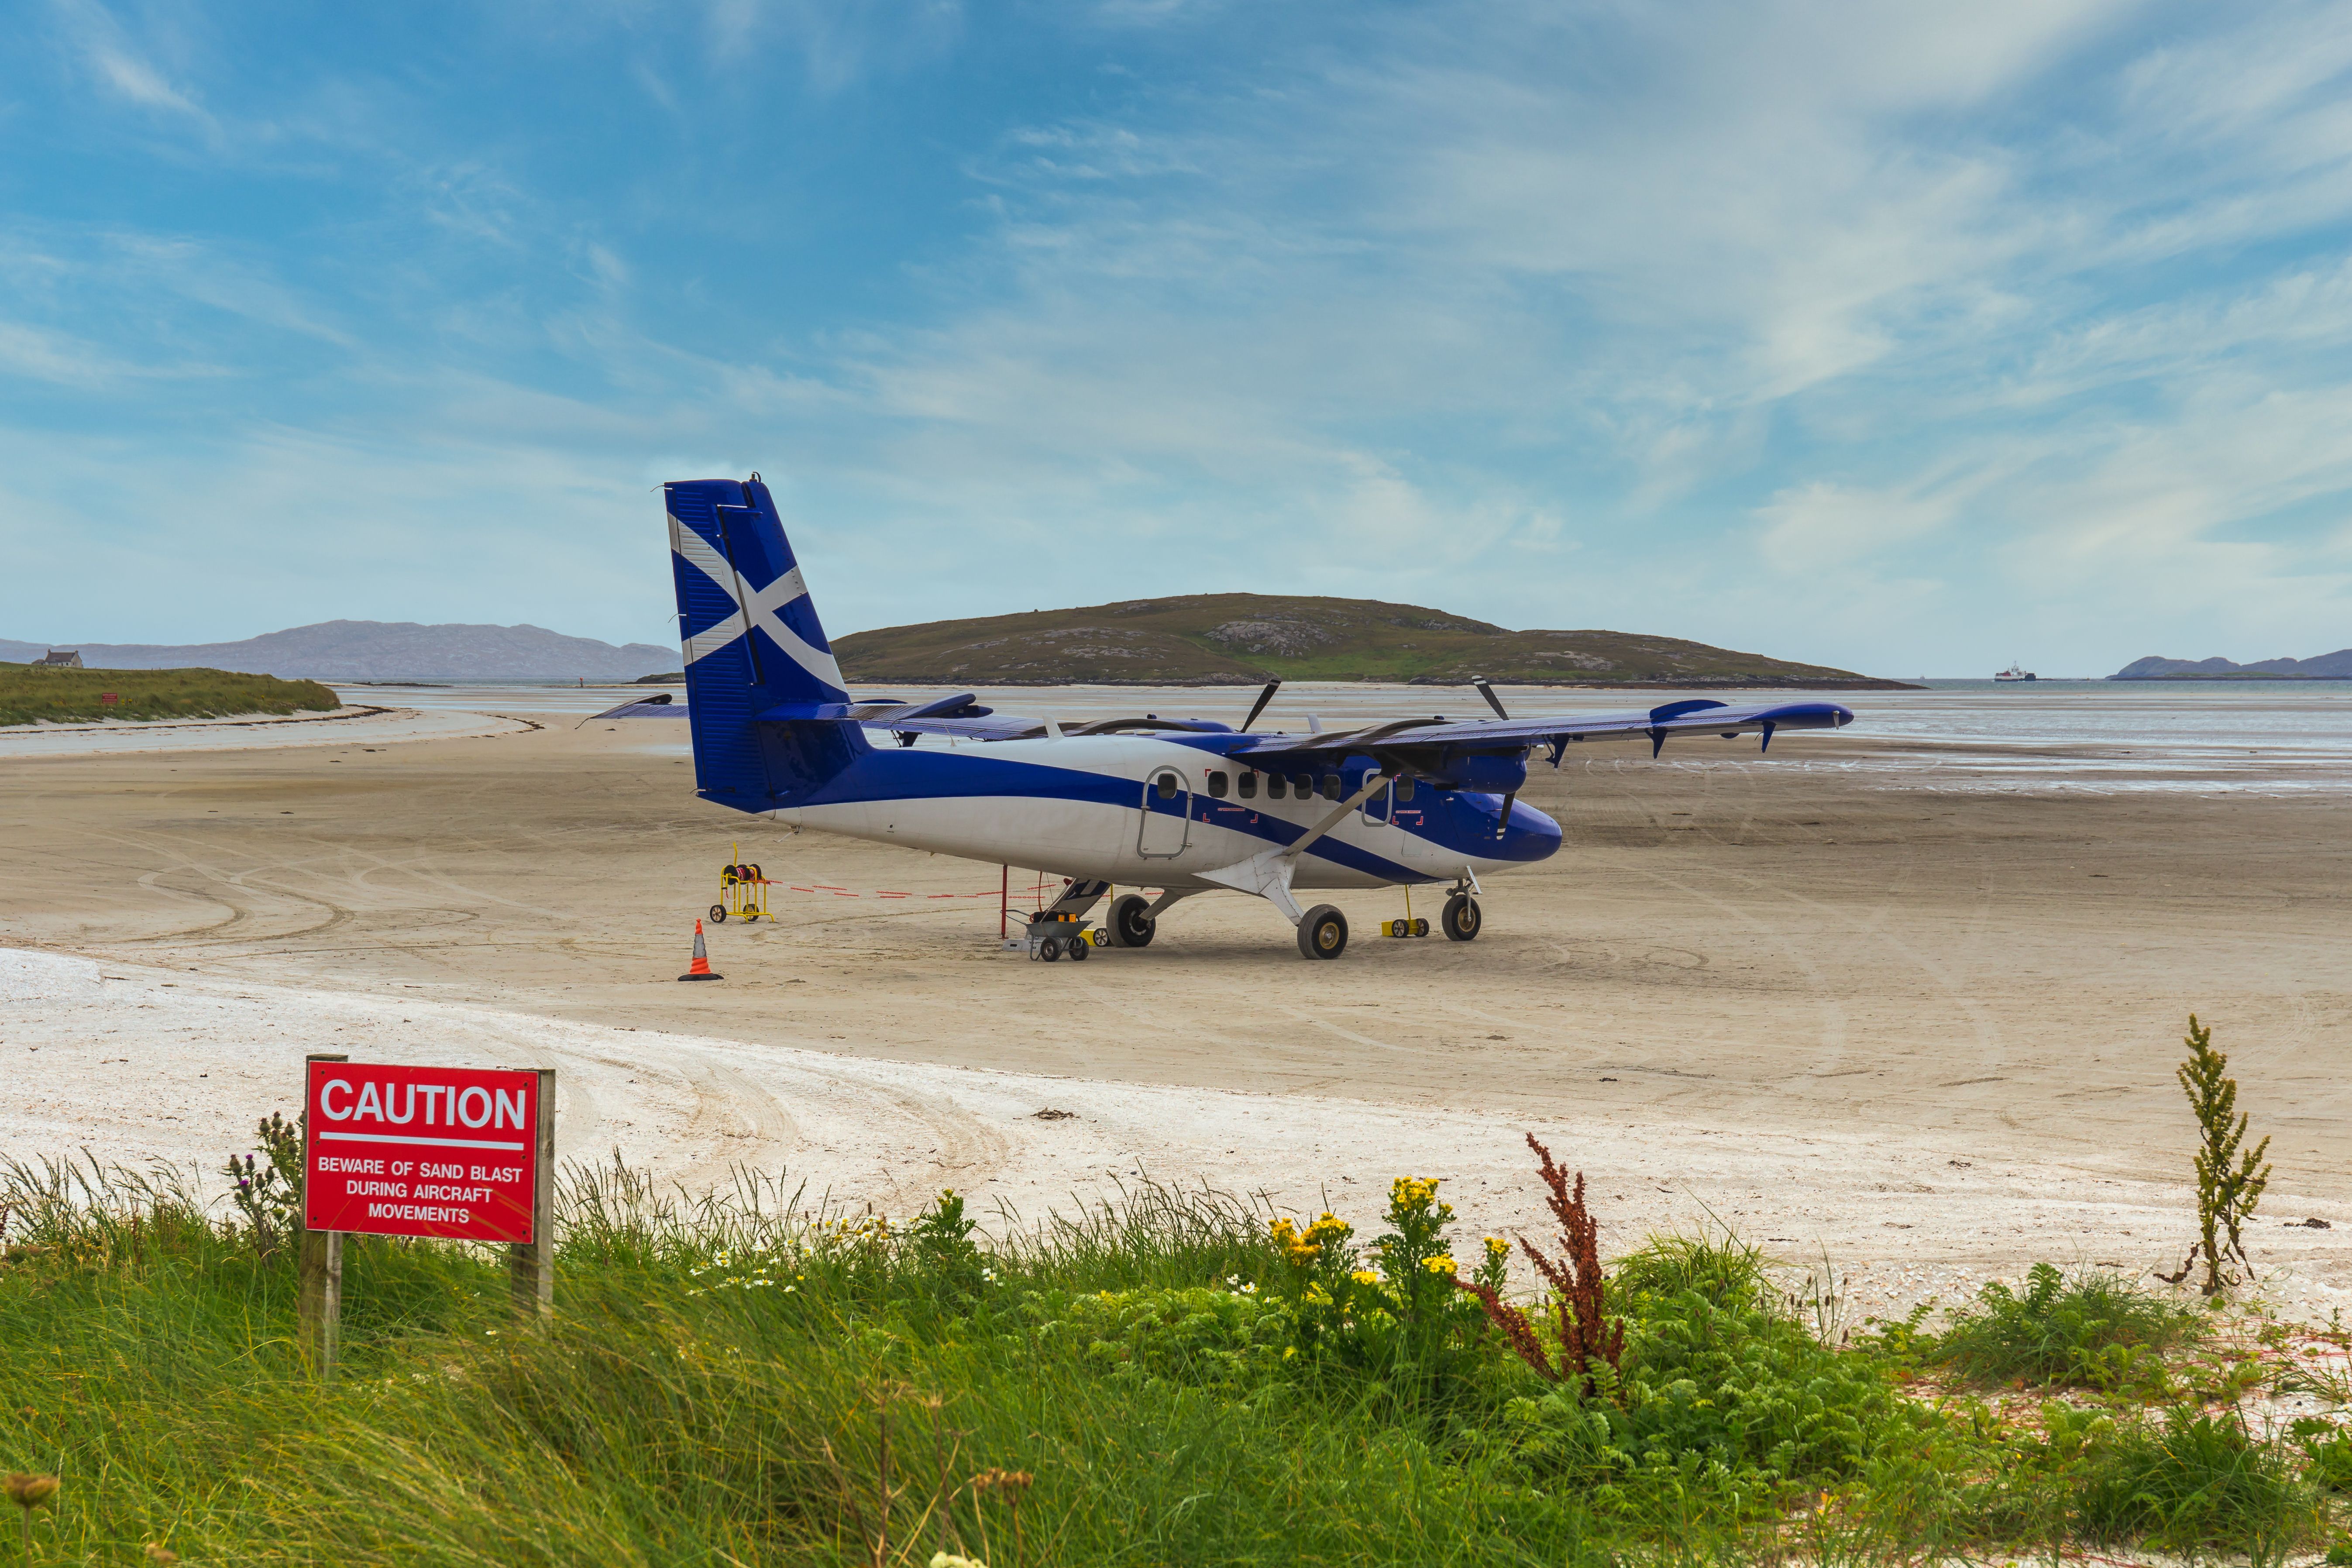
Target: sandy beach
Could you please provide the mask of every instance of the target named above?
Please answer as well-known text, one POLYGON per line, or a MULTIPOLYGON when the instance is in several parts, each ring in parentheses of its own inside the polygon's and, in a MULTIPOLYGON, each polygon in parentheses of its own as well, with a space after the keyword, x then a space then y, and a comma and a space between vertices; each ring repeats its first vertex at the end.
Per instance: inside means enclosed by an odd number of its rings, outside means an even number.
POLYGON ((418 735, 353 723, 340 742, 8 759, 0 778, 1 1046, 20 1087, 0 1110, 0 1151, 216 1164, 262 1112, 293 1109, 298 1060, 312 1049, 560 1068, 562 1153, 626 1159, 704 1185, 740 1164, 789 1171, 840 1201, 903 1212, 945 1184, 1033 1214, 1153 1176, 1370 1216, 1393 1174, 1437 1173, 1474 1225, 1530 1225, 1538 1215, 1523 1129, 1590 1172, 1616 1240, 1714 1214, 1794 1260, 1829 1255, 1875 1307, 2017 1272, 2035 1259, 2175 1264, 2189 1237, 2188 1118, 2170 1074, 2188 1012, 2215 1025, 2277 1167, 2256 1249, 2284 1300, 2321 1313, 2352 1291, 2352 930, 2340 771, 2305 765, 2277 788, 2084 787, 2047 756, 2039 789, 1910 739, 1854 732, 1666 756, 1602 748, 1535 777, 1527 797, 1565 826, 1559 857, 1487 888, 1486 934, 1474 944, 1378 940, 1371 922, 1404 911, 1398 894, 1340 895, 1359 936, 1339 964, 1303 964, 1280 919, 1239 896, 1181 905, 1150 949, 1047 967, 1000 950, 993 897, 998 868, 755 825, 692 798, 677 722, 573 726, 592 692, 530 710, 502 698, 495 733, 418 735), (828 891, 780 895, 775 923, 709 929, 720 985, 677 985, 691 932, 737 843, 772 877, 828 891))

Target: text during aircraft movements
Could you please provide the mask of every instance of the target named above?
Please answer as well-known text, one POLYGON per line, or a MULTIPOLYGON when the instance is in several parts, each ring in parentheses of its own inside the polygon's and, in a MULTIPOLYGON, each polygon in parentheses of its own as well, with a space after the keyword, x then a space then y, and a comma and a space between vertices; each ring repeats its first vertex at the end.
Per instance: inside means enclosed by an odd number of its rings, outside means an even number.
POLYGON ((534 1071, 385 1066, 314 1060, 308 1065, 304 1222, 310 1229, 509 1243, 533 1242, 541 1079, 534 1071))

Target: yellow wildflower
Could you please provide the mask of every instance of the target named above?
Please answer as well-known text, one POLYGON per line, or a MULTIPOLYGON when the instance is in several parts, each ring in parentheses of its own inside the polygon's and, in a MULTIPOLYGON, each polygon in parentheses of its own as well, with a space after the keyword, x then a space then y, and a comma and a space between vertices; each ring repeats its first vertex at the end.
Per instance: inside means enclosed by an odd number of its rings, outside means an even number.
POLYGON ((1439 1255, 1424 1259, 1423 1268, 1432 1274, 1451 1276, 1456 1272, 1456 1264, 1450 1256, 1439 1255))
POLYGON ((1486 1250, 1490 1259, 1498 1259, 1507 1256, 1509 1250, 1507 1242, 1503 1237, 1489 1237, 1485 1238, 1486 1250))
POLYGON ((1360 1286, 1375 1286, 1381 1283, 1381 1276, 1377 1272, 1368 1269, 1358 1269, 1351 1272, 1350 1279, 1360 1286))

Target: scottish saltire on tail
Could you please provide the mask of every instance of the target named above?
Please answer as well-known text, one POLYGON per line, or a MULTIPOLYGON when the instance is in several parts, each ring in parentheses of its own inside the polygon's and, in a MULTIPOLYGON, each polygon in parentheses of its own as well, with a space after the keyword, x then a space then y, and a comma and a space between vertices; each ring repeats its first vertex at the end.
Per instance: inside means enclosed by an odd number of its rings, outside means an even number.
POLYGON ((1512 719, 1481 681, 1496 718, 1457 722, 1436 717, 1298 735, 1251 731, 1279 683, 1270 683, 1238 730, 1218 720, 1116 717, 1077 726, 999 715, 965 692, 921 701, 852 696, 835 660, 768 486, 751 479, 677 481, 665 486, 698 792, 704 799, 781 822, 1069 878, 1056 912, 1085 914, 1117 883, 1162 888, 1159 899, 1118 898, 1105 922, 1112 946, 1148 945, 1163 913, 1181 900, 1223 889, 1260 897, 1293 922, 1303 955, 1333 959, 1347 948, 1347 921, 1334 905, 1304 906, 1300 892, 1437 882, 1451 886, 1441 923, 1448 938, 1467 942, 1481 931, 1481 877, 1549 858, 1561 844, 1558 824, 1517 799, 1535 754, 1558 766, 1569 745, 1613 739, 1648 741, 1654 756, 1675 737, 1759 735, 1765 750, 1780 731, 1839 728, 1853 719, 1844 706, 1811 700, 1738 706, 1692 698, 1631 711, 1512 719))

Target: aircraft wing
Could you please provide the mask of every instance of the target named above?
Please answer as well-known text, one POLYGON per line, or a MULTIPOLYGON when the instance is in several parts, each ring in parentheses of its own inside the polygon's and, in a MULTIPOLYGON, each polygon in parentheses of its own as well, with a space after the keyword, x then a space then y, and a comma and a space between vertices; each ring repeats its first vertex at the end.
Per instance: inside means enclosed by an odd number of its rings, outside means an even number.
POLYGON ((686 704, 675 702, 672 693, 661 692, 649 697, 634 699, 583 720, 574 729, 597 720, 665 717, 684 718, 688 714, 686 704))
POLYGON ((1713 700, 1693 699, 1666 703, 1645 710, 1530 718, 1449 721, 1442 719, 1394 721, 1343 731, 1263 737, 1243 753, 1252 758, 1446 752, 1457 754, 1498 753, 1549 745, 1556 763, 1568 742, 1644 735, 1652 741, 1654 756, 1673 735, 1761 733, 1768 748, 1772 734, 1781 730, 1837 728, 1852 721, 1852 710, 1832 702, 1805 701, 1734 706, 1713 700))

